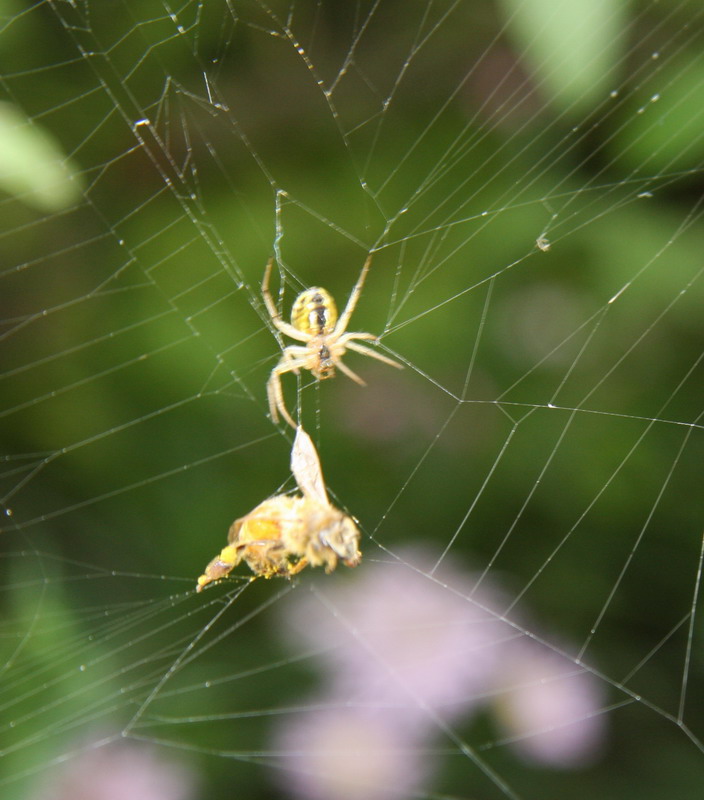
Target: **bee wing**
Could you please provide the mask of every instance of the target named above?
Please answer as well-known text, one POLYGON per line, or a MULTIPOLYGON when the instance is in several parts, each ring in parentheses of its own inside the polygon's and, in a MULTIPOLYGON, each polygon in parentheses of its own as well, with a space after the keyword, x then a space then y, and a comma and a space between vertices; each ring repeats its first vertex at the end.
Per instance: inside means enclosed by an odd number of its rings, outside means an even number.
POLYGON ((319 503, 326 506, 330 505, 327 494, 317 451, 312 441, 306 432, 299 426, 295 437, 291 455, 291 470, 303 495, 314 499, 319 503))

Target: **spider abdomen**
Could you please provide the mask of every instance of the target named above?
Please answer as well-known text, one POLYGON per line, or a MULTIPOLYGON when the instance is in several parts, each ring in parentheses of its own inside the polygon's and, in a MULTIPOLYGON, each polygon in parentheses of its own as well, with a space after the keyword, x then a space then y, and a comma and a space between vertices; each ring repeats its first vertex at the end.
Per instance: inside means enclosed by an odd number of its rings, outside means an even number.
POLYGON ((336 306, 332 297, 324 288, 314 287, 299 294, 292 307, 291 318, 291 324, 298 330, 312 336, 330 334, 334 328, 338 318, 336 306))

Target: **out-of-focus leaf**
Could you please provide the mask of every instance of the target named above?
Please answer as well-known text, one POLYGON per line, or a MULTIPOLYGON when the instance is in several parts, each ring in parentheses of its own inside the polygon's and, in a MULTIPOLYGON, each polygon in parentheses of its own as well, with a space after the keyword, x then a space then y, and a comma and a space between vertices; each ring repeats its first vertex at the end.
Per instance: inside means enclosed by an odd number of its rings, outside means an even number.
POLYGON ((515 0, 501 0, 509 31, 518 46, 518 51, 544 95, 570 113, 581 114, 588 110, 610 90, 615 80, 615 71, 621 52, 628 7, 624 0, 515 0))
POLYGON ((625 123, 620 122, 612 139, 613 157, 624 169, 638 169, 653 172, 699 168, 704 157, 704 63, 690 55, 684 58, 675 59, 660 66, 651 79, 639 87, 623 109, 627 116, 625 123))
POLYGON ((60 145, 52 135, 39 124, 31 122, 11 103, 0 103, 0 189, 43 211, 56 211, 73 204, 81 193, 82 181, 74 166, 62 151, 60 145))

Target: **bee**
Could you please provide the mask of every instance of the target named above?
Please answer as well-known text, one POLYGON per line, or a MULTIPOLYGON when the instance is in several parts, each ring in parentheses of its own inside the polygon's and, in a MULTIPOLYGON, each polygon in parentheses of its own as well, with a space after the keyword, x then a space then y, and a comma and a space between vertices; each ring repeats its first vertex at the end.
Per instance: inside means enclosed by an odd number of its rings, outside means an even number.
POLYGON ((228 544, 207 566, 198 580, 196 590, 200 592, 207 584, 225 578, 242 560, 246 562, 256 577, 294 576, 308 565, 325 567, 327 574, 335 569, 339 559, 349 568, 358 565, 361 559, 359 548, 360 533, 354 520, 332 505, 328 498, 318 454, 312 441, 302 428, 298 427, 291 454, 291 469, 302 495, 275 495, 262 502, 246 515, 233 523, 228 532, 228 544))

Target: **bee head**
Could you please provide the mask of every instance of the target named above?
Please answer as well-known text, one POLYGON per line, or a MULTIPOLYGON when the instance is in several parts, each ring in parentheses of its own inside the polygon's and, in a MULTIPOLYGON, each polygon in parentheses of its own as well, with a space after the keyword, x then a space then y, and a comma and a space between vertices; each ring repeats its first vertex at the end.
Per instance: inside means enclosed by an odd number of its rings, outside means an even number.
POLYGON ((351 517, 338 511, 339 515, 320 531, 320 537, 321 543, 328 547, 348 566, 356 566, 361 561, 361 554, 358 547, 360 535, 357 526, 351 517))

